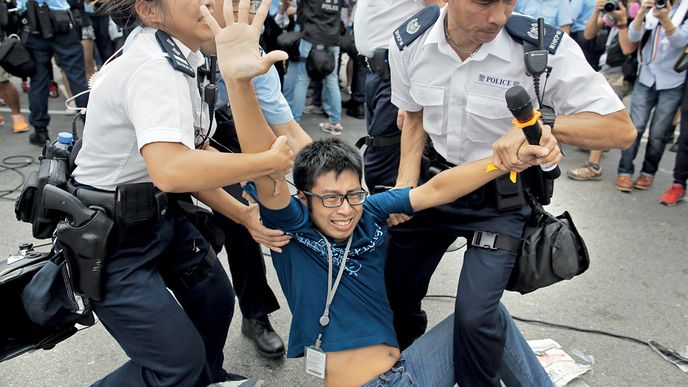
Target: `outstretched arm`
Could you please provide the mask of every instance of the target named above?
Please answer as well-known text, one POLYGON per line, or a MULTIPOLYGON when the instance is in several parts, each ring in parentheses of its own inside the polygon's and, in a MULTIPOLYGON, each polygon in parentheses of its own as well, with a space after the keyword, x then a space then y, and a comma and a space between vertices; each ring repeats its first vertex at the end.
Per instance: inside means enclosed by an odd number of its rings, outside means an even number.
MULTIPOLYGON (((241 0, 239 5, 238 20, 234 19, 232 1, 224 1, 223 11, 227 27, 221 28, 205 6, 201 6, 205 21, 214 33, 220 71, 228 86, 228 92, 240 144, 244 153, 254 153, 263 152, 273 146, 279 146, 287 140, 284 136, 277 138, 268 125, 262 114, 250 80, 255 76, 266 72, 274 62, 286 59, 288 55, 281 51, 271 52, 261 57, 258 43, 263 22, 268 12, 269 2, 263 2, 256 14, 252 23, 248 24, 249 0, 241 0)), ((285 208, 291 199, 288 188, 282 176, 260 177, 254 180, 262 204, 268 208, 285 208)), ((290 163, 284 166, 284 171, 292 167, 290 163)))

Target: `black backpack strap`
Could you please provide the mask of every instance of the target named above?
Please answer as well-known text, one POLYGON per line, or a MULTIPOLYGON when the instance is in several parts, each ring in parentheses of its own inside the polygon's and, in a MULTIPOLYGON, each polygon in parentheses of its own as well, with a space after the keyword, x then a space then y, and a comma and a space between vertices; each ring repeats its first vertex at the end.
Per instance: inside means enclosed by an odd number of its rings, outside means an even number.
POLYGON ((159 30, 155 33, 156 39, 166 56, 170 64, 174 69, 192 77, 196 76, 196 72, 183 55, 179 48, 168 33, 161 30, 159 30))
MULTIPOLYGON (((531 18, 527 16, 519 15, 513 15, 509 17, 505 28, 512 38, 518 42, 523 44, 526 50, 529 44, 537 48, 538 46, 538 37, 537 20, 531 18)), ((545 23, 545 34, 544 32, 545 49, 551 54, 555 54, 563 38, 564 32, 557 28, 545 23)), ((533 49, 526 51, 527 52, 533 49)))
POLYGON ((436 22, 440 15, 440 9, 436 4, 425 8, 415 14, 394 31, 393 35, 396 43, 400 51, 409 45, 419 37, 432 26, 436 22))

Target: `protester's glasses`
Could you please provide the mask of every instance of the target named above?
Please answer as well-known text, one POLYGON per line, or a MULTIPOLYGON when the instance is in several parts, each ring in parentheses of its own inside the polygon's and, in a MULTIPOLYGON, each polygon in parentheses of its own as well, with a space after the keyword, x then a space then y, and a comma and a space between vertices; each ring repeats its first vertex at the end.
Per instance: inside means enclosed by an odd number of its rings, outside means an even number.
MULTIPOLYGON (((261 4, 262 0, 252 0, 250 1, 249 10, 249 14, 256 14, 261 4)), ((233 11, 238 13, 238 8, 240 1, 238 0, 232 0, 233 11)))
POLYGON ((329 208, 335 208, 340 207, 346 199, 350 206, 360 205, 364 203, 367 198, 369 194, 367 191, 362 191, 352 192, 344 195, 342 194, 333 194, 319 195, 311 192, 305 191, 301 191, 306 195, 310 196, 315 197, 321 200, 324 207, 329 208))

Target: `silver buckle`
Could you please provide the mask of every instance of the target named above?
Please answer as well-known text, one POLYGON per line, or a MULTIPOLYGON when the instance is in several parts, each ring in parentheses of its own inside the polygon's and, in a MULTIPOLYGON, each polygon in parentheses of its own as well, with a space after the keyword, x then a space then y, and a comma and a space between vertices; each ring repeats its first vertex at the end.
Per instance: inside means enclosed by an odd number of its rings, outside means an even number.
POLYGON ((484 231, 478 231, 474 232, 471 244, 473 246, 487 249, 496 250, 495 244, 498 234, 484 231))

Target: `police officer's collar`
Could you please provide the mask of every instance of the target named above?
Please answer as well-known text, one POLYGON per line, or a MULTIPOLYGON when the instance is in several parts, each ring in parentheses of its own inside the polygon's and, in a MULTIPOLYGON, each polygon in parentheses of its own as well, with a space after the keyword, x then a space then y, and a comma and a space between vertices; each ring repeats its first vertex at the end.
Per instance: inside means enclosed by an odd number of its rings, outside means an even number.
MULTIPOLYGON (((511 61, 511 53, 510 38, 503 28, 498 35, 491 41, 482 45, 473 57, 474 61, 483 59, 489 54, 493 55, 506 61, 511 61)), ((440 16, 428 32, 428 36, 423 44, 424 46, 432 44, 436 44, 440 52, 446 55, 454 57, 456 55, 446 40, 444 32, 444 19, 447 15, 448 7, 446 4, 441 10, 440 16)))
POLYGON ((156 38, 168 60, 174 69, 193 77, 195 76, 197 68, 204 63, 203 55, 199 52, 194 52, 177 38, 171 36, 165 32, 160 30, 154 30, 155 32, 156 38))

